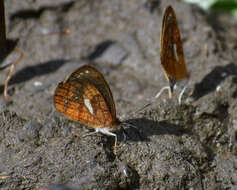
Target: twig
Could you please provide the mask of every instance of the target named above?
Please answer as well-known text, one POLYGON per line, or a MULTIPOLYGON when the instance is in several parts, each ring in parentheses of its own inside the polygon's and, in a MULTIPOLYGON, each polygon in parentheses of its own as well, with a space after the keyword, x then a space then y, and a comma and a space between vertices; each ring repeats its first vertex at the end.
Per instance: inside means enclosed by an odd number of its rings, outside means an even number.
POLYGON ((20 56, 16 62, 11 64, 10 70, 9 71, 5 79, 4 84, 4 96, 7 102, 8 100, 9 102, 9 97, 7 92, 8 84, 9 81, 11 77, 14 70, 14 69, 19 62, 21 61, 24 56, 24 55, 23 51, 15 49, 17 50, 14 51, 17 51, 20 55, 20 56))

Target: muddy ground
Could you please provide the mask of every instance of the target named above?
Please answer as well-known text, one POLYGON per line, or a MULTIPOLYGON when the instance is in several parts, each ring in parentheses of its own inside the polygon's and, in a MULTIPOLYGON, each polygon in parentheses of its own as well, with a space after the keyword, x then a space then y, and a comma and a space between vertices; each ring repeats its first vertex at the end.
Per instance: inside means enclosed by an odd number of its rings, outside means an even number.
MULTIPOLYGON (((26 1, 6 0, 7 35, 9 39, 18 39, 16 48, 24 51, 24 57, 13 74, 8 91, 12 102, 6 105, 3 96, 3 82, 7 71, 1 72, 0 123, 0 189, 58 189, 134 189, 211 190, 237 190, 237 50, 237 21, 227 15, 207 13, 195 6, 172 0, 136 0, 119 1, 115 0, 85 0, 75 1, 59 0, 55 1, 43 0, 39 1, 31 0, 26 1), (69 120, 56 111, 53 105, 53 94, 58 83, 82 64, 92 64, 103 73, 111 88, 115 100, 118 118, 136 126, 138 130, 125 125, 126 139, 120 129, 116 132, 119 139, 117 157, 113 154, 114 138, 100 134, 84 137, 90 130, 84 126, 69 120), (152 98, 164 86, 168 84, 162 72, 159 55, 161 23, 164 10, 170 3, 175 9, 181 33, 187 66, 191 76, 188 89, 184 96, 182 105, 178 105, 176 96, 169 100, 166 92, 156 101, 152 98), (71 29, 70 35, 44 35, 51 32, 57 32, 71 29), (148 102, 153 102, 151 106, 139 112, 133 112, 148 102)), ((13 51, 3 62, 14 61, 17 57, 17 53, 13 51)))

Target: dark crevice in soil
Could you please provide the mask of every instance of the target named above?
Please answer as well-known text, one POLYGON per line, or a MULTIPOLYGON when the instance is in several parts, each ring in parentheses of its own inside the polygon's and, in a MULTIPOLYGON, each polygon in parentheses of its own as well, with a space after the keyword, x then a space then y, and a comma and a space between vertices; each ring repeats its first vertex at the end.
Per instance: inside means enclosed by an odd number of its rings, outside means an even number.
POLYGON ((94 51, 88 55, 87 59, 92 61, 97 58, 101 56, 109 47, 110 46, 115 43, 113 40, 106 40, 102 42, 95 46, 94 51))
MULTIPOLYGON (((21 83, 25 82, 32 79, 33 78, 39 76, 46 75, 50 73, 56 72, 59 68, 68 62, 68 60, 59 59, 57 60, 52 60, 44 63, 40 63, 33 66, 28 66, 15 73, 11 78, 9 82, 9 85, 21 83)), ((2 84, 0 87, 0 93, 4 92, 3 91, 4 86, 2 84)))
POLYGON ((220 85, 222 81, 224 81, 227 77, 232 75, 236 76, 237 74, 237 66, 233 63, 231 63, 225 66, 218 66, 214 68, 211 72, 204 77, 200 83, 195 84, 193 95, 192 95, 195 100, 197 100, 206 95, 210 93, 215 91, 218 85, 220 85))
POLYGON ((74 1, 66 3, 64 3, 60 4, 62 5, 54 6, 48 6, 42 7, 37 10, 31 9, 21 10, 16 12, 10 16, 10 20, 13 21, 16 19, 25 19, 23 20, 32 19, 38 19, 44 11, 46 11, 51 10, 49 11, 61 10, 63 12, 68 12, 69 9, 74 5, 74 1))

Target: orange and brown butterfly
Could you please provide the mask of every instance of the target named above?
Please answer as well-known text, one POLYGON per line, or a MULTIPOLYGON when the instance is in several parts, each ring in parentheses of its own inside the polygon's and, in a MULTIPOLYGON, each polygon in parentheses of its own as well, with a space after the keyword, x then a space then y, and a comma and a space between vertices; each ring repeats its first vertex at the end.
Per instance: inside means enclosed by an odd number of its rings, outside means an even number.
POLYGON ((111 132, 117 129, 120 123, 120 122, 116 117, 116 112, 115 105, 111 91, 109 87, 102 74, 98 70, 88 64, 79 68, 75 71, 63 82, 59 83, 55 91, 54 98, 54 104, 56 109, 64 115, 72 120, 79 122, 88 126, 95 129, 95 132, 100 132, 107 135, 114 136, 115 138, 114 152, 116 153, 117 135, 111 132))
POLYGON ((171 6, 168 6, 165 11, 162 22, 162 29, 160 37, 160 58, 162 67, 166 78, 169 82, 169 86, 164 86, 156 96, 157 99, 165 89, 168 89, 169 93, 169 98, 171 98, 173 93, 173 89, 177 87, 183 88, 180 94, 178 99, 180 105, 182 96, 187 86, 187 82, 189 78, 189 74, 186 67, 184 57, 182 43, 179 30, 177 23, 175 12, 171 6))

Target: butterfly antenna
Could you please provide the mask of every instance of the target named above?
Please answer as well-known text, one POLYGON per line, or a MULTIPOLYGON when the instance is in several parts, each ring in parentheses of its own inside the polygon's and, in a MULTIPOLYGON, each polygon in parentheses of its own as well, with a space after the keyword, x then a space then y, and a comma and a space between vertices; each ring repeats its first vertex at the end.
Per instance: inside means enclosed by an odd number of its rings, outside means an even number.
POLYGON ((133 115, 138 113, 142 111, 148 107, 151 106, 153 101, 150 102, 144 105, 140 108, 139 108, 136 110, 135 111, 123 114, 120 119, 123 121, 127 118, 129 118, 133 115))
POLYGON ((152 105, 152 102, 148 102, 150 103, 145 104, 143 107, 139 108, 130 114, 136 114, 142 111, 148 107, 152 105))
MULTIPOLYGON (((124 123, 125 125, 134 129, 135 129, 140 139, 142 139, 141 133, 137 126, 131 123, 125 121, 124 123)), ((128 137, 129 136, 125 130, 124 129, 125 133, 125 135, 126 133, 128 137)))
POLYGON ((133 124, 126 121, 124 123, 125 125, 133 128, 137 130, 138 130, 136 126, 133 124))

